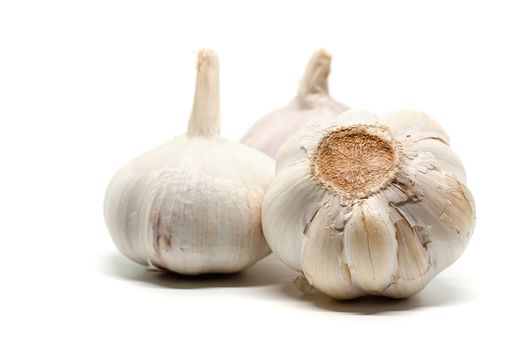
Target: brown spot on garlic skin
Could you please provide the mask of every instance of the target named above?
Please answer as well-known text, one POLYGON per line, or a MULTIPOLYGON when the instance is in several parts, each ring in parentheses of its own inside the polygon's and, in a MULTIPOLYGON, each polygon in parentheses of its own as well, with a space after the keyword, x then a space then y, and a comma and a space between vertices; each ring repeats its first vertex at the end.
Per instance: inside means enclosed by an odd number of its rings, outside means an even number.
POLYGON ((161 216, 158 211, 152 218, 151 222, 152 230, 154 237, 154 249, 156 253, 160 256, 163 252, 168 252, 171 247, 171 240, 172 236, 169 225, 167 226, 162 224, 161 216))

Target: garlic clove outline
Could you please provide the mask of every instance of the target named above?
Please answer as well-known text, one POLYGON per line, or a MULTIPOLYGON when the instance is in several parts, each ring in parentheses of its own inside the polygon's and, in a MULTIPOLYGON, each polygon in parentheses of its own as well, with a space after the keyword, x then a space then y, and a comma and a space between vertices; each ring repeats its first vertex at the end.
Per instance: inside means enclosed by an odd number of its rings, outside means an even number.
POLYGON ((323 194, 315 190, 314 184, 309 178, 304 178, 303 174, 308 171, 307 164, 299 164, 286 170, 285 175, 281 179, 286 179, 290 181, 280 181, 276 179, 272 184, 272 187, 267 189, 266 197, 276 198, 275 202, 268 204, 262 214, 262 221, 272 221, 276 223, 271 230, 272 240, 278 248, 282 254, 278 255, 286 264, 297 270, 301 270, 302 266, 302 258, 300 253, 300 249, 302 245, 302 239, 301 235, 290 235, 289 232, 304 232, 311 219, 319 209, 321 205, 323 194), (294 187, 292 192, 293 196, 287 195, 290 184, 294 187))
POLYGON ((326 208, 321 207, 308 226, 304 234, 308 238, 304 240, 303 251, 303 260, 302 264, 304 274, 307 280, 311 281, 315 280, 317 284, 322 285, 327 289, 338 299, 348 299, 357 297, 362 294, 362 290, 356 285, 352 283, 350 271, 348 264, 344 261, 343 248, 343 237, 338 230, 330 226, 329 218, 326 208))
POLYGON ((331 64, 331 55, 321 48, 311 56, 299 86, 297 96, 291 100, 287 106, 278 109, 259 119, 248 131, 241 142, 251 147, 258 149, 275 158, 278 151, 289 137, 306 126, 322 120, 333 118, 349 108, 344 105, 332 99, 328 90, 328 80, 331 64))
POLYGON ((219 65, 217 54, 210 50, 202 50, 198 52, 197 73, 193 108, 186 133, 175 138, 131 161, 118 171, 109 184, 104 202, 104 216, 109 232, 120 251, 131 260, 146 266, 184 274, 231 273, 243 270, 271 252, 262 234, 260 209, 264 191, 274 174, 274 161, 264 154, 239 143, 228 141, 220 136, 219 65))
POLYGON ((398 267, 397 260, 397 242, 395 238, 396 232, 394 224, 389 220, 388 203, 382 202, 379 209, 367 200, 354 206, 348 221, 344 228, 343 240, 345 257, 354 281, 365 290, 379 293, 391 283, 398 267))

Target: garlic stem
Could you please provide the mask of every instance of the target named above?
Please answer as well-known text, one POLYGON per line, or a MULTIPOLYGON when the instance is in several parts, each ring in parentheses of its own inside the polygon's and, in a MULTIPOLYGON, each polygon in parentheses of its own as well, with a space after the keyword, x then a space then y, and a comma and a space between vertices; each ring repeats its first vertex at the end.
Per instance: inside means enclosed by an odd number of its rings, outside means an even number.
POLYGON ((299 86, 298 94, 299 98, 304 98, 309 95, 314 94, 328 94, 328 84, 327 82, 331 64, 331 55, 322 48, 314 53, 311 57, 299 86))
POLYGON ((210 137, 219 135, 220 131, 220 112, 219 89, 219 61, 215 51, 204 49, 198 52, 197 73, 193 108, 188 125, 187 136, 195 136, 210 137))

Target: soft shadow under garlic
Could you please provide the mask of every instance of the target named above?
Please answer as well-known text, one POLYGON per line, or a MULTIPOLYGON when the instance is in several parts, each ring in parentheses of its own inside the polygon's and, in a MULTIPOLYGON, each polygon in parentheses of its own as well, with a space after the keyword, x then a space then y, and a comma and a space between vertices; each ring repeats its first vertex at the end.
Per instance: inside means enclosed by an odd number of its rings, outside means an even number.
POLYGON ((246 287, 278 285, 282 285, 292 280, 296 275, 296 273, 279 262, 273 254, 265 258, 246 270, 235 274, 214 274, 192 275, 183 275, 170 272, 148 270, 143 266, 135 263, 116 253, 107 256, 103 261, 103 273, 113 278, 126 280, 155 287, 179 289, 246 287))
POLYGON ((444 307, 456 304, 460 304, 472 302, 478 297, 468 278, 458 275, 441 275, 436 278, 423 290, 419 293, 411 297, 403 299, 396 299, 380 296, 365 296, 350 300, 336 300, 322 293, 315 289, 306 293, 302 293, 292 281, 287 282, 281 290, 287 296, 301 301, 315 307, 331 311, 353 314, 372 315, 394 315, 400 312, 407 312, 436 307, 444 307))

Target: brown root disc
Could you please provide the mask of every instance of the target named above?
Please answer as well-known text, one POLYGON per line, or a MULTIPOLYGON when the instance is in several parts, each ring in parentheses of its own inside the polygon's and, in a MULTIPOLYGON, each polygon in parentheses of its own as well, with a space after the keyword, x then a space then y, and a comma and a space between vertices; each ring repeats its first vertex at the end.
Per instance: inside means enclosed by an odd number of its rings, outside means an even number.
POLYGON ((391 182, 397 172, 399 159, 396 145, 392 139, 386 136, 383 131, 371 126, 356 126, 334 131, 323 138, 319 144, 313 162, 313 175, 326 187, 348 198, 365 198, 378 191, 391 182))

